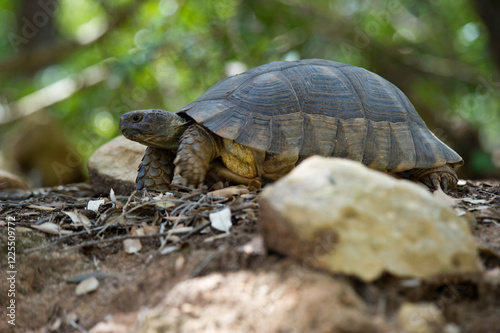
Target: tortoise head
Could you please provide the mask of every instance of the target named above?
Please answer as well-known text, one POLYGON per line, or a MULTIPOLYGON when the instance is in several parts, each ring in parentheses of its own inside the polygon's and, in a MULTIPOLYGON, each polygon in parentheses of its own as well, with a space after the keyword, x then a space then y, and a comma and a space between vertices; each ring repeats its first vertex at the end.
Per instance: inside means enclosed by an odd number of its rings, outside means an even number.
POLYGON ((129 139, 151 147, 173 150, 177 149, 180 137, 191 123, 174 113, 158 109, 143 110, 133 111, 123 114, 120 119, 120 123, 119 127, 125 137, 129 139))

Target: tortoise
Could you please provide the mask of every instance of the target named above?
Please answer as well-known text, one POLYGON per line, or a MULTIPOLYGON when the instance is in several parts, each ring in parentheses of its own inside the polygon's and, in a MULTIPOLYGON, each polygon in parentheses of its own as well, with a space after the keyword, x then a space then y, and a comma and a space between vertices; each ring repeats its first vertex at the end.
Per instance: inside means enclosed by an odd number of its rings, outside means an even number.
POLYGON ((428 128, 404 93, 391 83, 378 75, 362 68, 328 60, 311 59, 307 60, 272 62, 224 79, 209 89, 197 99, 174 113, 158 109, 131 111, 121 116, 120 129, 125 137, 148 146, 138 170, 137 185, 138 190, 166 190, 174 175, 179 174, 191 186, 202 185, 209 170, 221 177, 236 183, 249 184, 254 178, 272 182, 283 176, 304 159, 312 155, 346 158, 360 162, 371 168, 423 183, 431 189, 441 188, 447 190, 455 187, 458 179, 454 169, 463 164, 462 158, 433 134, 428 128))

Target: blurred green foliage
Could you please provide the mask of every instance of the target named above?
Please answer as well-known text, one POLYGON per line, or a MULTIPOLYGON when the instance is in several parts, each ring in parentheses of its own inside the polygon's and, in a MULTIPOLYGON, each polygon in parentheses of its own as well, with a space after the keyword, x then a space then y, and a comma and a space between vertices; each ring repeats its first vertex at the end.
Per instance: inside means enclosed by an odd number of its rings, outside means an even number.
MULTIPOLYGON (((133 109, 160 108, 174 111, 193 100, 218 81, 230 74, 276 60, 292 60, 304 58, 323 58, 364 67, 383 76, 401 88, 415 105, 432 130, 461 154, 474 159, 470 164, 469 175, 483 175, 493 168, 492 153, 500 148, 500 79, 488 53, 488 35, 469 0, 429 0, 423 1, 399 0, 297 0, 287 1, 265 0, 141 0, 60 0, 53 16, 57 34, 42 47, 48 52, 48 60, 40 61, 37 47, 30 48, 31 38, 24 44, 14 37, 22 37, 22 23, 18 7, 30 3, 1 0, 0 5, 0 32, 5 38, 0 39, 0 62, 15 70, 3 67, 0 73, 0 124, 0 141, 16 128, 16 122, 4 120, 18 115, 17 101, 63 79, 75 79, 95 64, 101 76, 98 83, 78 86, 72 94, 46 107, 49 113, 64 124, 64 129, 76 151, 86 159, 100 144, 119 134, 117 123, 121 114, 133 109), (25 52, 31 52, 30 69, 12 66, 25 52), (478 133, 478 146, 471 145, 464 130, 478 133), (66 43, 71 46, 52 55, 50 50, 66 43)), ((27 21, 33 22, 34 17, 25 17, 27 21)))

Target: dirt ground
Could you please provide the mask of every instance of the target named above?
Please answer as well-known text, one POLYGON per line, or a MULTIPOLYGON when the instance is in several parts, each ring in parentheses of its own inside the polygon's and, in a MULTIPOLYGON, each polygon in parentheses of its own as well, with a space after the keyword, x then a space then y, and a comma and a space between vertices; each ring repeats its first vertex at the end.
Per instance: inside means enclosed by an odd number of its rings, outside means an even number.
MULTIPOLYGON (((240 188, 229 193, 216 193, 214 198, 206 196, 207 189, 195 190, 179 187, 171 190, 171 194, 161 197, 106 197, 104 203, 95 212, 86 209, 89 201, 99 199, 91 190, 89 185, 84 183, 58 187, 16 192, 0 191, 0 213, 1 275, 9 277, 9 271, 15 271, 15 295, 8 296, 12 286, 4 277, 0 284, 0 332, 84 332, 111 315, 136 311, 144 306, 153 306, 161 301, 163 293, 182 281, 214 272, 229 272, 243 270, 254 270, 284 272, 297 263, 289 259, 266 251, 261 246, 258 227, 258 192, 240 188), (233 226, 227 235, 211 227, 209 213, 230 206, 233 226), (78 283, 93 275, 99 283, 98 289, 77 295, 78 283), (6 310, 12 300, 15 300, 15 326, 9 324, 6 310), (15 261, 8 254, 10 250, 9 236, 15 237, 15 261), (9 227, 15 227, 15 233, 9 234, 9 227), (62 212, 75 212, 72 217, 62 212)), ((468 181, 449 195, 457 199, 454 206, 457 214, 466 216, 470 222, 473 233, 481 247, 480 254, 485 270, 480 276, 459 276, 438 278, 415 285, 405 284, 388 275, 370 284, 364 283, 353 277, 346 278, 367 307, 367 315, 381 312, 380 300, 384 299, 383 316, 390 319, 403 302, 431 301, 441 309, 447 322, 454 323, 458 332, 500 332, 500 181, 468 181)))

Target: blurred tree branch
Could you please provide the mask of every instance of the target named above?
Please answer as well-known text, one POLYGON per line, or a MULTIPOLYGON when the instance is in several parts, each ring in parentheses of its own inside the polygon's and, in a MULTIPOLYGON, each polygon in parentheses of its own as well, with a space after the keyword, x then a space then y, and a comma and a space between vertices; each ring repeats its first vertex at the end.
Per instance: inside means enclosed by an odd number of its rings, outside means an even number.
POLYGON ((25 96, 18 100, 9 104, 8 107, 0 117, 0 125, 10 123, 28 115, 32 114, 56 103, 64 100, 70 97, 80 90, 97 84, 105 80, 109 77, 110 73, 107 66, 104 61, 84 69, 81 73, 71 75, 63 79, 25 96))
POLYGON ((479 15, 483 21, 488 31, 489 39, 489 45, 492 58, 496 65, 498 70, 500 70, 500 19, 499 21, 500 13, 500 2, 497 0, 475 0, 474 3, 476 9, 479 15))
POLYGON ((105 30, 83 41, 72 40, 72 41, 53 42, 49 44, 38 45, 38 47, 27 50, 23 48, 19 53, 14 55, 9 59, 0 62, 0 71, 6 73, 10 72, 23 73, 33 73, 42 68, 58 62, 72 54, 78 52, 83 48, 101 41, 115 29, 123 25, 135 14, 137 10, 146 0, 138 0, 132 2, 129 6, 113 11, 107 6, 103 6, 106 10, 111 19, 105 30))

